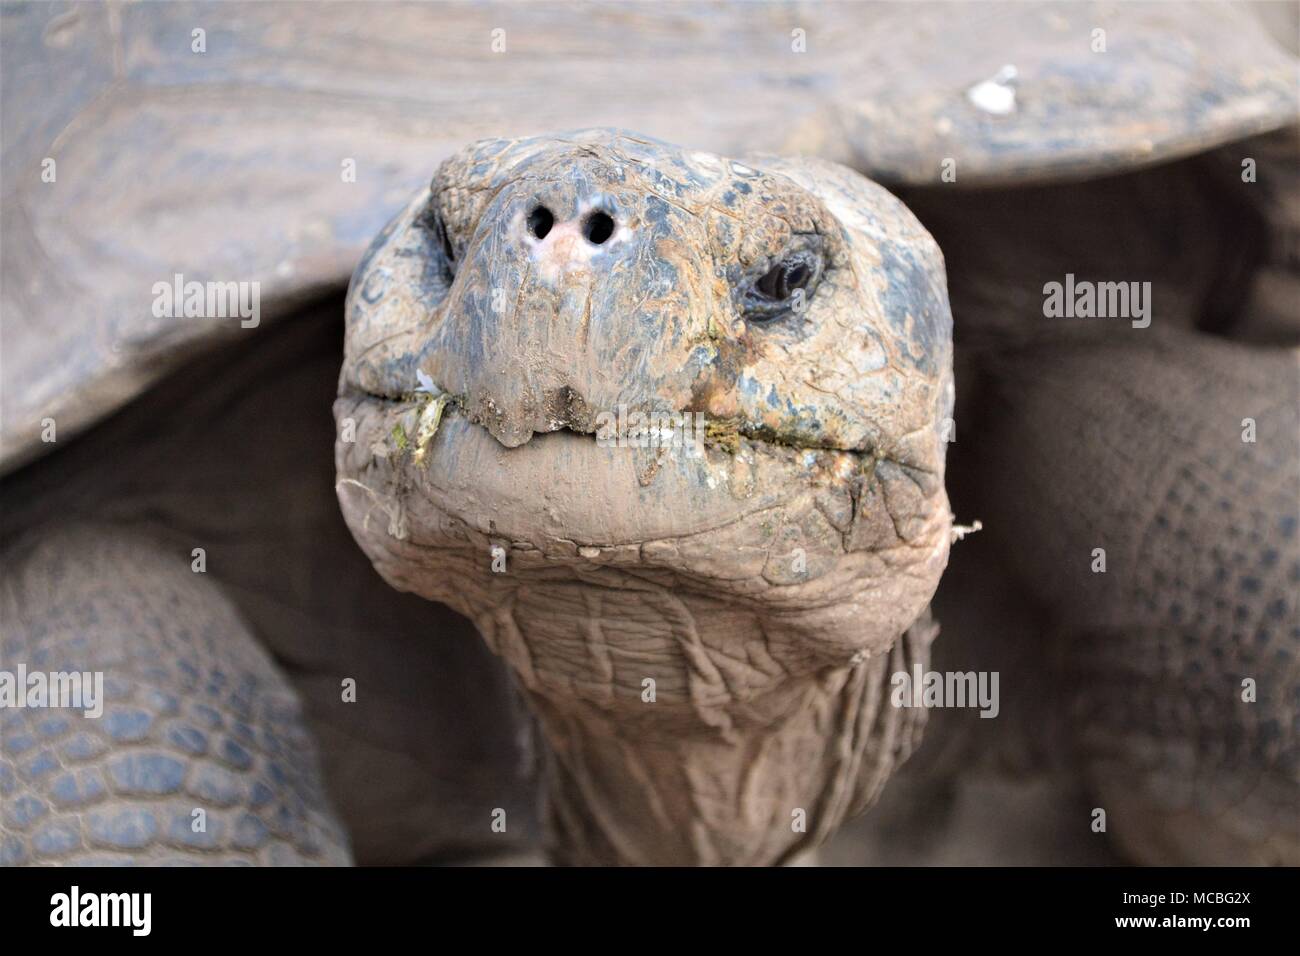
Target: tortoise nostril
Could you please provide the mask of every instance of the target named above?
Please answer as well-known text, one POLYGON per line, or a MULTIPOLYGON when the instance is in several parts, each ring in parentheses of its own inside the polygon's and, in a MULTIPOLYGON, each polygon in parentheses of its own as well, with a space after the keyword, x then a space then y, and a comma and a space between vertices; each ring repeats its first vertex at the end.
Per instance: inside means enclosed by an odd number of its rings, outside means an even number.
POLYGON ((602 244, 609 239, 614 230, 614 221, 607 213, 597 211, 587 217, 584 227, 584 234, 591 243, 598 245, 602 244))
POLYGON ((540 240, 544 239, 551 229, 554 222, 553 214, 544 206, 539 205, 529 214, 527 223, 530 233, 540 240))

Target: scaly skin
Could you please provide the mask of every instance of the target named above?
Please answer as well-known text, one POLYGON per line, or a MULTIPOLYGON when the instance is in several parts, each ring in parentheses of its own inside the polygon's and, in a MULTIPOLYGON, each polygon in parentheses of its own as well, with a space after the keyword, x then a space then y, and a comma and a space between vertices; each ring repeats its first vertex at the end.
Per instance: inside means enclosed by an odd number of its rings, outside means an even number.
POLYGON ((319 780, 315 744, 305 726, 297 696, 218 588, 130 527, 81 522, 51 527, 6 549, 0 611, 7 630, 0 647, 0 670, 102 672, 103 716, 86 718, 79 709, 23 708, 0 712, 0 864, 340 864, 350 861, 347 839, 329 807, 319 780))
POLYGON ((888 705, 889 675, 924 660, 935 630, 925 611, 947 559, 951 521, 943 484, 943 422, 952 407, 950 319, 939 250, 897 199, 860 177, 832 164, 761 158, 739 162, 625 134, 599 130, 530 140, 479 142, 451 159, 375 243, 353 278, 336 420, 339 501, 356 538, 386 580, 467 614, 516 675, 544 731, 554 856, 570 863, 776 863, 818 844, 848 815, 864 808, 911 748, 922 712, 888 705), (701 413, 712 427, 703 453, 610 446, 595 440, 602 414, 627 411, 701 413), (745 307, 764 273, 801 255, 815 277, 798 308, 765 318, 745 307), (586 232, 593 211, 612 217, 612 235, 599 241, 586 232), (434 401, 443 409, 435 432, 428 415, 434 401), (535 236, 539 205, 552 217, 535 236))
POLYGON ((1015 495, 988 492, 988 516, 1004 542, 1017 528, 1008 558, 1051 613, 1062 647, 1060 681, 1081 769, 1108 816, 1108 829, 1130 857, 1146 863, 1209 865, 1295 864, 1300 858, 1300 741, 1294 728, 1300 673, 1296 655, 1300 558, 1297 506, 1300 501, 1300 369, 1295 352, 1249 348, 1177 330, 1152 329, 1135 341, 1035 347, 999 357, 983 454, 989 486, 1015 460, 1015 495), (1091 571, 1093 548, 1106 549, 1106 574, 1091 571), (1241 419, 1256 420, 1256 441, 1243 443, 1241 419))
POLYGON ((0 668, 103 669, 108 685, 129 690, 108 700, 98 720, 65 710, 0 711, 0 845, 24 845, 29 863, 78 860, 226 862, 333 861, 394 865, 485 859, 523 851, 535 843, 535 797, 519 742, 518 710, 505 671, 481 644, 472 625, 449 610, 394 591, 375 574, 345 527, 335 496, 331 415, 343 332, 341 292, 318 307, 192 362, 133 405, 34 468, 4 478, 0 493, 7 506, 0 517, 0 668), (293 790, 324 791, 344 850, 298 856, 287 843, 268 853, 281 802, 291 804, 293 790), (55 843, 36 838, 43 827, 75 812, 111 817, 122 812, 154 834, 141 846, 55 843), (175 759, 191 767, 179 792, 117 794, 107 783, 113 762, 135 755, 175 759), (320 760, 281 761, 279 773, 238 735, 253 761, 222 762, 219 743, 239 723, 256 729, 255 739, 291 741, 294 755, 315 751, 320 760), (40 770, 49 751, 72 773, 98 774, 106 783, 73 807, 61 800, 63 772, 40 770), (208 839, 173 829, 178 801, 208 811, 208 839), (239 711, 220 693, 237 671, 258 682, 263 691, 239 711), (171 731, 186 723, 208 737, 209 749, 197 756, 171 745, 171 731), (10 799, 34 797, 51 809, 36 821, 10 818, 10 799), (268 844, 236 846, 234 821, 255 832, 254 817, 267 827, 268 844), (87 758, 63 756, 71 740, 87 735, 96 743, 87 758), (206 550, 204 574, 192 570, 192 547, 206 550), (496 807, 508 812, 507 832, 491 829, 496 807), (343 700, 341 681, 355 680, 356 700, 343 700), (209 693, 207 674, 228 675, 209 693), (275 710, 257 708, 274 697, 286 705, 275 710))

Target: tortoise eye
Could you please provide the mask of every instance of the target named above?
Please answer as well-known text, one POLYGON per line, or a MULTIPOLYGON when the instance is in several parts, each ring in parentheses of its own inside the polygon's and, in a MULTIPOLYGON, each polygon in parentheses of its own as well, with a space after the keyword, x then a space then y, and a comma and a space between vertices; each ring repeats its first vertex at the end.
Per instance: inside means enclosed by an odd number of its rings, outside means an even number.
POLYGON ((813 272, 806 262, 801 260, 781 262, 760 278, 756 284, 757 291, 765 297, 777 302, 790 298, 796 289, 806 288, 813 272))
POLYGON ((435 215, 435 234, 440 244, 443 253, 449 264, 455 262, 455 256, 446 227, 441 215, 435 215))
POLYGON ((755 321, 764 321, 782 316, 792 311, 800 311, 802 305, 810 295, 820 271, 816 252, 809 250, 801 250, 780 260, 754 282, 743 296, 743 309, 746 318, 755 321))
POLYGON ((454 278, 456 266, 455 251, 444 219, 436 204, 431 202, 422 215, 416 220, 432 238, 436 244, 441 255, 441 264, 444 277, 449 283, 454 278))

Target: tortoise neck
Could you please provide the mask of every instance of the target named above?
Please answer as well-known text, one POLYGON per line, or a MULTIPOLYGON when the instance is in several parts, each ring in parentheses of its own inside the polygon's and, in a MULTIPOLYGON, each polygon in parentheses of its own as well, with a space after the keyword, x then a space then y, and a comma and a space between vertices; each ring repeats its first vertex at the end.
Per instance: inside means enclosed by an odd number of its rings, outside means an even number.
POLYGON ((924 711, 890 706, 889 675, 926 662, 929 634, 922 640, 904 636, 891 651, 849 667, 833 668, 789 682, 762 697, 700 716, 683 707, 648 719, 640 714, 525 691, 542 728, 551 858, 563 865, 768 865, 785 863, 822 843, 846 817, 860 812, 872 802, 896 765, 907 756, 919 736, 924 711))
POLYGON ((855 656, 827 646, 804 617, 780 614, 756 602, 724 601, 687 587, 670 587, 632 574, 574 577, 559 573, 503 588, 495 605, 476 608, 475 621, 488 644, 511 668, 541 728, 551 841, 558 862, 573 864, 779 864, 823 842, 845 817, 865 809, 915 742, 924 711, 891 706, 890 677, 928 663, 928 646, 937 629, 926 612, 900 637, 855 656))

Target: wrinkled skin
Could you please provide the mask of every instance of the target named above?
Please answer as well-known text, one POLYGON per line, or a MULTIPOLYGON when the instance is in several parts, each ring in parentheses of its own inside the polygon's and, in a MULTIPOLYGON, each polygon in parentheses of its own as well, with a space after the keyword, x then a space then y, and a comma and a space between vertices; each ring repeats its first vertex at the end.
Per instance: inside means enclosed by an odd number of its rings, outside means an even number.
POLYGON ((539 721, 546 747, 549 820, 557 860, 580 863, 775 863, 817 844, 873 798, 915 741, 920 711, 889 706, 889 675, 924 662, 934 630, 926 609, 947 559, 952 524, 944 488, 944 427, 953 399, 949 316, 941 254, 897 199, 853 173, 826 163, 760 158, 738 162, 626 134, 598 130, 545 139, 480 141, 444 163, 432 182, 381 235, 355 273, 348 300, 345 357, 336 407, 338 495, 353 534, 387 581, 463 612, 510 667, 539 721), (702 449, 620 447, 602 413, 700 413, 709 426, 702 449), (803 263, 801 300, 762 279, 785 263, 803 263), (597 213, 610 216, 608 235, 590 229, 597 213))

